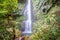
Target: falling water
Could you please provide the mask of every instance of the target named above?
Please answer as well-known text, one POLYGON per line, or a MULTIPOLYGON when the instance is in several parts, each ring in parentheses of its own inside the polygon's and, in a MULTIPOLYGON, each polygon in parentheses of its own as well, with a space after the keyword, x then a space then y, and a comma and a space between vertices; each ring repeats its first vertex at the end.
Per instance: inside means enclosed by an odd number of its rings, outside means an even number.
POLYGON ((32 10, 31 0, 27 0, 27 2, 24 12, 25 18, 26 16, 25 25, 25 31, 22 33, 26 35, 32 33, 32 22, 31 15, 32 11, 31 8, 32 10))

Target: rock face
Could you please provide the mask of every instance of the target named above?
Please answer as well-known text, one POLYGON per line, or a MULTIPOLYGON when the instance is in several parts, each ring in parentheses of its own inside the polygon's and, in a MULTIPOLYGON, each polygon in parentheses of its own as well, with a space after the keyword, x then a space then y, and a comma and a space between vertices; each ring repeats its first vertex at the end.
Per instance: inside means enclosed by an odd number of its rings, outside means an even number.
POLYGON ((60 16, 60 10, 56 10, 54 13, 56 16, 60 16))
POLYGON ((56 20, 58 25, 60 25, 60 10, 56 10, 54 13, 56 16, 56 20))
POLYGON ((36 13, 37 13, 40 12, 38 13, 43 12, 49 12, 52 7, 54 7, 54 6, 56 3, 59 7, 59 0, 32 0, 33 2, 33 6, 34 10, 32 10, 36 13))
POLYGON ((18 0, 19 3, 25 3, 27 1, 25 0, 18 0))
POLYGON ((52 5, 47 3, 47 0, 32 0, 33 4, 32 2, 33 6, 33 14, 31 15, 33 15, 32 19, 33 17, 33 22, 37 20, 38 20, 36 16, 36 15, 41 13, 45 13, 49 12, 50 9, 52 5))
MULTIPOLYGON (((53 0, 53 3, 49 1, 51 1, 52 0, 47 1, 49 0, 32 0, 33 4, 33 10, 34 14, 33 12, 34 17, 32 18, 36 18, 33 20, 35 20, 33 24, 34 24, 33 27, 34 30, 37 30, 39 31, 41 26, 43 26, 45 23, 46 25, 45 20, 46 18, 47 20, 46 21, 50 20, 50 17, 48 20, 48 16, 52 15, 50 16, 52 16, 53 14, 53 10, 55 14, 54 15, 57 15, 55 16, 59 19, 56 19, 56 20, 59 24, 59 21, 57 20, 60 20, 60 18, 58 18, 60 16, 60 12, 55 10, 59 9, 60 9, 59 5, 58 6, 58 1, 54 0, 56 1, 53 0), (50 3, 49 4, 49 2, 50 2, 50 3), (59 7, 59 8, 58 8, 58 7, 59 7), (56 8, 57 8, 57 9, 56 9, 56 8)), ((36 32, 38 31, 34 31, 36 32)))

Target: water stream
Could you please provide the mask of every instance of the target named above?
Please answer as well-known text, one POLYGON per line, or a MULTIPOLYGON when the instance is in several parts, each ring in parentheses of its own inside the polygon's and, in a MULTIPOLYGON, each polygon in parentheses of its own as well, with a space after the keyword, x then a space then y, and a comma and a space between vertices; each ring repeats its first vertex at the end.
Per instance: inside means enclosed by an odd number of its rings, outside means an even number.
POLYGON ((25 23, 25 29, 23 33, 24 34, 26 35, 32 33, 32 16, 31 18, 32 14, 31 16, 32 12, 32 9, 31 0, 27 0, 27 3, 25 7, 24 14, 26 18, 25 23))

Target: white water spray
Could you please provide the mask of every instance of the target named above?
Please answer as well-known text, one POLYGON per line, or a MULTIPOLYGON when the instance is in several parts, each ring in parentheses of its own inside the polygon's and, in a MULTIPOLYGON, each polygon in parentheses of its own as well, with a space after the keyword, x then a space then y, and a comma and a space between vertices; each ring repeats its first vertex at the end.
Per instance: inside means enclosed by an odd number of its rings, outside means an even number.
POLYGON ((32 6, 31 8, 32 4, 31 6, 31 0, 27 0, 27 2, 24 12, 24 14, 27 20, 25 20, 25 32, 24 30, 23 34, 28 34, 32 33, 32 20, 31 16, 32 10, 31 12, 32 6))

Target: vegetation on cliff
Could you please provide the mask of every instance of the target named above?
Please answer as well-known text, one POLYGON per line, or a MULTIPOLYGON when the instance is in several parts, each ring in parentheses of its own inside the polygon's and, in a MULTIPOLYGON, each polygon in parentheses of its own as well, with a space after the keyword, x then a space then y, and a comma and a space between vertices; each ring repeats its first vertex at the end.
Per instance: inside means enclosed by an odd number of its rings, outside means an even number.
MULTIPOLYGON (((60 40, 60 0, 32 0, 33 10, 32 8, 33 12, 32 16, 33 24, 32 22, 33 27, 32 25, 33 34, 30 36, 31 40, 60 40), (33 19, 34 19, 34 20, 33 21, 33 19)), ((13 39, 17 38, 21 36, 21 32, 20 31, 22 28, 23 26, 24 28, 24 24, 21 22, 25 19, 24 16, 22 16, 23 14, 23 13, 22 9, 23 11, 25 6, 26 0, 0 0, 0 40, 15 40, 13 39), (20 30, 19 31, 19 29, 20 29, 20 30)))

